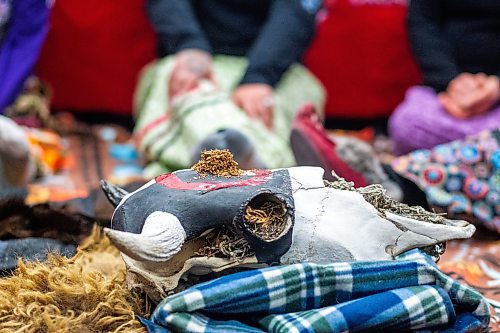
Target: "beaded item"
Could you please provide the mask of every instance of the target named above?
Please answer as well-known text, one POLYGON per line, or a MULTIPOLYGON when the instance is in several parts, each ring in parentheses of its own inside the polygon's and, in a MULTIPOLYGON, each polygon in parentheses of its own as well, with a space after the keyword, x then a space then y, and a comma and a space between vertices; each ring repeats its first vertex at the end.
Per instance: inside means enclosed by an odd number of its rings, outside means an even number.
POLYGON ((394 160, 392 165, 395 171, 407 178, 416 182, 424 191, 431 204, 447 210, 451 217, 456 217, 457 214, 467 214, 473 216, 486 227, 500 233, 500 141, 500 129, 492 131, 486 131, 472 137, 437 146, 431 150, 418 150, 394 160))

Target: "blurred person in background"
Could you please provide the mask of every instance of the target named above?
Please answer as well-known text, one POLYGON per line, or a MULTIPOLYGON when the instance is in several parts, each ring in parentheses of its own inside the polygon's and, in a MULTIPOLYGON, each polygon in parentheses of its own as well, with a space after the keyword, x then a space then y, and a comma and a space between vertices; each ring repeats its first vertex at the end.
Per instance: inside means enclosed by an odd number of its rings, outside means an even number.
POLYGON ((359 130, 367 126, 374 126, 377 131, 385 132, 388 118, 397 105, 403 101, 405 92, 410 87, 420 83, 420 74, 410 48, 406 26, 407 4, 409 0, 325 0, 325 8, 319 15, 319 23, 316 37, 305 57, 305 64, 323 83, 327 91, 327 100, 325 108, 325 124, 327 128, 340 128, 354 130, 359 130))
POLYGON ((412 48, 422 71, 425 85, 411 88, 407 93, 405 101, 397 108, 390 120, 389 130, 395 144, 395 153, 399 155, 421 148, 429 149, 437 145, 478 133, 484 130, 491 130, 500 127, 500 86, 499 82, 500 68, 500 2, 488 0, 416 0, 410 2, 408 24, 412 48))
POLYGON ((199 152, 204 149, 230 149, 243 168, 267 167, 272 168, 290 166, 296 164, 289 143, 289 137, 294 115, 305 102, 312 102, 320 112, 323 106, 324 92, 319 82, 299 63, 315 33, 315 16, 321 5, 321 0, 219 0, 207 1, 165 0, 149 0, 148 12, 167 57, 150 66, 145 70, 137 93, 135 138, 142 151, 146 152, 150 160, 156 161, 151 173, 156 174, 170 170, 188 167, 199 158, 199 152))

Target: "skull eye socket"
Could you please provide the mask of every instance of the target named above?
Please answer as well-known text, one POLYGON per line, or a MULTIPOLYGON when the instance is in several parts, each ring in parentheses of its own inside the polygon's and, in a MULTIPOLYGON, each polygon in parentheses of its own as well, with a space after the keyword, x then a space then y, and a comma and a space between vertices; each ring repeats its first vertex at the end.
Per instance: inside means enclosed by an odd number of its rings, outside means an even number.
POLYGON ((261 193, 252 198, 245 207, 243 219, 244 224, 244 228, 257 238, 267 242, 271 242, 280 238, 288 231, 292 224, 291 215, 293 213, 283 200, 271 193, 261 193))

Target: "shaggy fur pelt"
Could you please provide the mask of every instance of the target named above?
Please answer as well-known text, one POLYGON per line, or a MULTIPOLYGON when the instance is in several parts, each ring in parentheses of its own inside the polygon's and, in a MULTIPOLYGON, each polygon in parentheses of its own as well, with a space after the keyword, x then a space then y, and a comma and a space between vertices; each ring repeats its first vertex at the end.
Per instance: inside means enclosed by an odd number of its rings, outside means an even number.
POLYGON ((19 266, 12 275, 0 278, 0 332, 145 332, 145 328, 135 319, 136 315, 146 316, 149 311, 149 306, 146 300, 136 293, 127 289, 125 278, 125 267, 117 249, 112 246, 107 238, 101 234, 100 230, 95 228, 91 236, 83 242, 75 256, 69 259, 55 255, 50 255, 47 262, 41 263, 37 262, 29 263, 19 261, 19 266))

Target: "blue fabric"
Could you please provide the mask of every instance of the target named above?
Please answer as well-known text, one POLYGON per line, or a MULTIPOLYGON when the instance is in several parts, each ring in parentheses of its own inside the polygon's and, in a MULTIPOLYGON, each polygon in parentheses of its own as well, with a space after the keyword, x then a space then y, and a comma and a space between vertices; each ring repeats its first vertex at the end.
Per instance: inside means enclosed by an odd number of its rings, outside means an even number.
POLYGON ((150 319, 148 329, 153 333, 158 324, 174 332, 359 332, 402 331, 427 332, 432 328, 433 332, 470 332, 487 327, 489 322, 488 304, 478 292, 461 284, 440 272, 429 257, 417 251, 411 251, 394 261, 337 263, 324 265, 306 263, 255 270, 230 275, 192 287, 180 293, 168 297, 159 304, 150 319))
POLYGON ((15 0, 10 11, 10 18, 6 26, 7 30, 0 43, 0 114, 4 113, 6 107, 13 103, 18 94, 21 92, 25 80, 32 72, 34 66, 39 56, 40 51, 48 31, 49 10, 46 0, 15 0))
POLYGON ((137 316, 137 318, 146 328, 149 333, 171 333, 171 331, 166 328, 162 326, 158 325, 151 321, 146 319, 139 316, 137 316))

